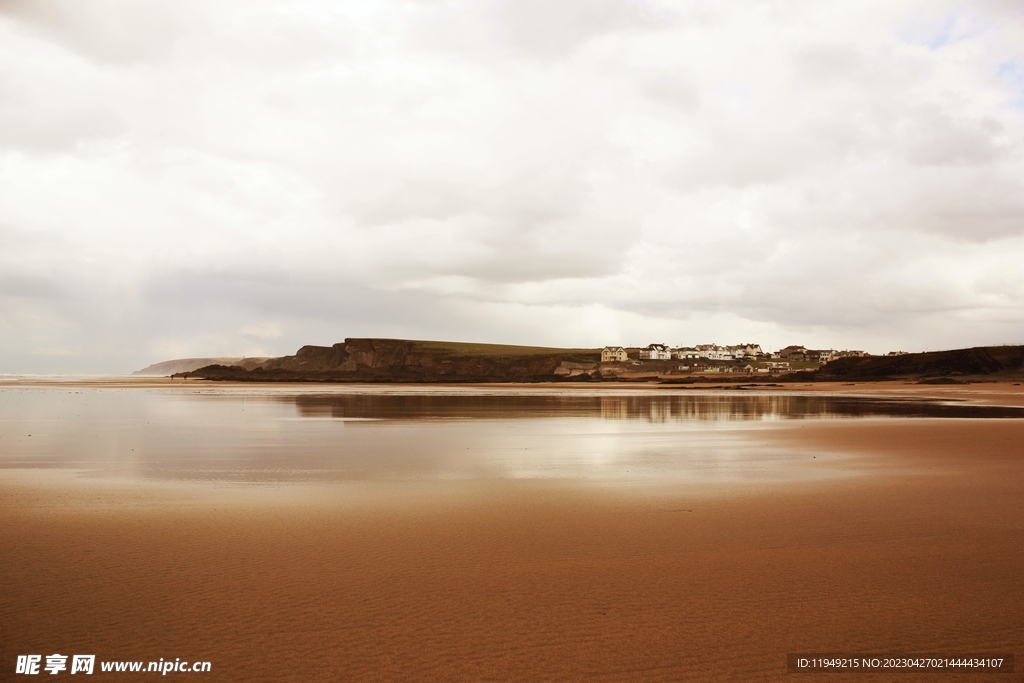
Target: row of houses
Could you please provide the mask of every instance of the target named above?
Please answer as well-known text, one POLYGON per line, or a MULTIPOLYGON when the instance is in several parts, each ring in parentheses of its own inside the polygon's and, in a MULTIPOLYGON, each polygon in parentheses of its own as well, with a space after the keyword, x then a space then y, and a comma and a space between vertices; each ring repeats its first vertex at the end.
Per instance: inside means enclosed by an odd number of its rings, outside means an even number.
MULTIPOLYGON (((651 344, 639 350, 638 360, 697 360, 701 359, 723 361, 779 359, 790 361, 825 363, 838 358, 852 356, 861 357, 871 355, 861 350, 837 350, 808 349, 803 346, 788 346, 776 353, 765 353, 758 344, 743 344, 723 346, 715 344, 700 344, 693 347, 684 347, 672 348, 664 344, 651 344)), ((625 362, 630 360, 627 350, 620 346, 609 346, 602 349, 601 362, 625 362)))
MULTIPOLYGON (((800 346, 788 346, 778 352, 777 357, 792 360, 798 360, 825 363, 842 357, 867 357, 873 355, 862 350, 813 350, 800 346)), ((906 351, 892 351, 883 355, 887 356, 893 356, 908 355, 906 351)))
POLYGON ((778 362, 773 361, 771 362, 758 363, 757 365, 749 364, 741 367, 737 365, 727 366, 697 363, 693 365, 681 365, 676 367, 675 370, 703 373, 739 373, 754 374, 763 373, 767 374, 786 373, 791 372, 792 368, 789 362, 782 361, 778 362))
POLYGON ((793 345, 785 347, 778 352, 777 357, 793 361, 816 362, 824 364, 836 359, 844 357, 865 357, 871 355, 866 352, 861 350, 848 350, 838 351, 829 349, 823 350, 815 350, 793 345))
MULTIPOLYGON (((698 359, 719 360, 733 360, 756 359, 765 355, 758 344, 744 344, 729 346, 720 346, 716 344, 703 344, 692 347, 671 348, 667 345, 661 344, 649 344, 646 348, 639 349, 639 360, 694 360, 698 359)), ((602 362, 624 362, 630 359, 624 346, 609 346, 602 349, 602 362)))

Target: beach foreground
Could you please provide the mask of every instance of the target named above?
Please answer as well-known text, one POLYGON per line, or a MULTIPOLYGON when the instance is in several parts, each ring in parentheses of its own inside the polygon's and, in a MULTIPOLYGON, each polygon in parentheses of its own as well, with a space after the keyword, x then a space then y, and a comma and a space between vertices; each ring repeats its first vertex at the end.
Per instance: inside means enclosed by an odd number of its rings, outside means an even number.
MULTIPOLYGON (((1024 653, 1024 587, 1024 424, 1023 420, 890 419, 782 422, 762 436, 795 452, 842 452, 855 475, 812 481, 659 485, 522 480, 345 484, 345 496, 334 486, 244 488, 177 483, 83 480, 61 472, 7 469, 0 475, 0 586, 3 667, 23 653, 96 653, 101 660, 181 659, 213 662, 203 680, 543 680, 732 681, 785 679, 788 652, 1024 653)), ((1015 674, 928 674, 928 680, 1024 681, 1019 663, 1015 674)), ((864 674, 872 680, 923 680, 920 674, 864 674)), ((836 676, 801 675, 798 680, 835 680, 836 676)))

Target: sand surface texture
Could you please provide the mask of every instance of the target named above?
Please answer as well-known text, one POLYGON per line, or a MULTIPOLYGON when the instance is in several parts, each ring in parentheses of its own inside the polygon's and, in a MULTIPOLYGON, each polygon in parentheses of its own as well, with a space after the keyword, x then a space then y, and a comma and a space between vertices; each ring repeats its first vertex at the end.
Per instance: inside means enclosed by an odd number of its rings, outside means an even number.
MULTIPOLYGON (((830 466, 848 477, 738 482, 569 481, 553 478, 319 483, 261 486, 79 477, 73 471, 7 467, 0 474, 0 680, 12 679, 18 654, 96 653, 98 660, 209 660, 211 673, 168 673, 173 678, 234 681, 495 680, 719 681, 814 680, 1022 681, 1023 662, 1014 674, 786 674, 788 652, 1024 652, 1024 419, 864 419, 782 421, 756 431, 756 440, 804 458, 842 453, 830 466)), ((1019 386, 997 389, 1019 400, 1019 386)), ((132 674, 95 674, 130 681, 132 674)))

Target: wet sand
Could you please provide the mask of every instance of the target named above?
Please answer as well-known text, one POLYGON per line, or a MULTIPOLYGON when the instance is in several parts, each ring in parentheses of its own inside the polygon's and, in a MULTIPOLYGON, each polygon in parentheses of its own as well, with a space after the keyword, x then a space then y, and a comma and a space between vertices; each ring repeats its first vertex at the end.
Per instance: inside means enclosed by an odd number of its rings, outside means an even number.
MULTIPOLYGON (((763 438, 801 453, 840 452, 847 456, 826 466, 850 468, 857 476, 792 483, 624 485, 532 480, 371 484, 325 486, 248 488, 167 483, 84 481, 64 472, 10 470, 0 473, 0 652, 6 678, 18 653, 96 653, 99 659, 191 659, 214 663, 204 680, 270 681, 361 680, 515 680, 755 681, 784 679, 786 652, 1024 652, 1024 420, 865 419, 786 422, 762 431, 763 438)), ((951 674, 864 675, 857 680, 1024 681, 1019 663, 1015 675, 951 674)), ((836 676, 802 675, 795 680, 836 680, 836 676)))

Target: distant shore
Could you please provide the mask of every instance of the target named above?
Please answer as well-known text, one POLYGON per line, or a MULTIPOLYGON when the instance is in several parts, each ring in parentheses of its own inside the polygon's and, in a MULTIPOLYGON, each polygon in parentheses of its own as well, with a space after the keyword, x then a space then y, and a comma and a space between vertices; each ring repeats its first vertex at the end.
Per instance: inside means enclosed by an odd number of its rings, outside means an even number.
POLYGON ((976 402, 991 405, 1024 406, 1024 380, 990 378, 951 384, 934 384, 905 380, 862 382, 827 382, 751 383, 723 381, 689 385, 667 384, 654 381, 643 382, 571 383, 567 382, 491 383, 425 383, 403 384, 284 382, 246 382, 216 381, 193 378, 150 377, 129 375, 83 378, 52 376, 0 377, 0 387, 35 387, 140 388, 231 390, 253 390, 262 386, 272 391, 321 392, 370 391, 376 388, 410 393, 483 389, 494 391, 521 392, 547 392, 580 391, 598 393, 717 391, 749 391, 763 393, 830 393, 860 396, 928 398, 976 402))

